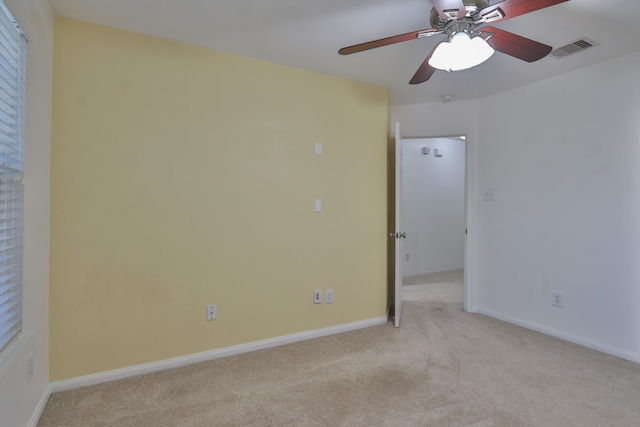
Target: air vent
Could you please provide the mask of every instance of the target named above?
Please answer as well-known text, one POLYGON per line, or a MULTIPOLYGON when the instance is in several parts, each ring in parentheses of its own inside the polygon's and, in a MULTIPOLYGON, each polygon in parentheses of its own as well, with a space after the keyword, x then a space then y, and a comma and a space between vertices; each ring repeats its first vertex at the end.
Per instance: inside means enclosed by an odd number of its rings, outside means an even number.
POLYGON ((556 49, 551 52, 551 56, 558 58, 562 58, 571 54, 573 54, 595 46, 600 45, 598 43, 585 37, 570 44, 561 47, 556 49))

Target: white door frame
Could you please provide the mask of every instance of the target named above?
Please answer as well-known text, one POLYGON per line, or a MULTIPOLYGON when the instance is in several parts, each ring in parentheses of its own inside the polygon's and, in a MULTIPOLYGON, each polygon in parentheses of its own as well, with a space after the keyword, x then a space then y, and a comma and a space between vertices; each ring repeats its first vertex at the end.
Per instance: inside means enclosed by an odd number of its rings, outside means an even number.
POLYGON ((397 329, 400 325, 402 311, 403 265, 402 255, 403 249, 403 242, 406 235, 402 227, 402 203, 403 181, 403 145, 400 124, 396 122, 395 127, 394 150, 395 148, 395 224, 393 236, 395 238, 394 253, 395 267, 394 272, 394 325, 397 329))
POLYGON ((476 226, 476 207, 477 203, 473 203, 477 198, 478 191, 476 175, 477 153, 477 138, 472 130, 468 129, 460 129, 460 131, 451 131, 450 129, 445 131, 436 130, 432 132, 424 132, 417 135, 402 135, 403 139, 432 138, 453 138, 465 136, 465 199, 464 203, 465 215, 465 226, 466 230, 464 254, 464 310, 468 312, 477 312, 477 303, 474 290, 476 283, 475 256, 476 226))

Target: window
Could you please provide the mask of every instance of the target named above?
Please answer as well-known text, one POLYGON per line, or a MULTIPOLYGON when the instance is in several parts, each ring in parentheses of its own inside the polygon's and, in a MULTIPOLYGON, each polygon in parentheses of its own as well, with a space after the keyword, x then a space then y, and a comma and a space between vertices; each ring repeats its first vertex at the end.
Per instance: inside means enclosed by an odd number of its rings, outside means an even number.
POLYGON ((24 104, 26 39, 2 1, 0 0, 0 349, 4 348, 8 342, 22 330, 22 262, 23 188, 22 184, 24 168, 24 104))

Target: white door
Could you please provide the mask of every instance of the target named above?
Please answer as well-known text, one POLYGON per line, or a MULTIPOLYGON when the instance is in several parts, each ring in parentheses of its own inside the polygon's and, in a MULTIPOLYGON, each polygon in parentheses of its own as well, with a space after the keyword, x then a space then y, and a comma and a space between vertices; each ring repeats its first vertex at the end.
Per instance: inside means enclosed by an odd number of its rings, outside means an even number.
POLYGON ((402 311, 402 291, 403 279, 402 244, 406 235, 402 228, 402 217, 401 213, 402 199, 402 166, 403 162, 402 155, 403 155, 402 142, 399 123, 396 123, 395 128, 395 232, 391 234, 395 241, 395 286, 394 309, 394 326, 399 328, 402 311))

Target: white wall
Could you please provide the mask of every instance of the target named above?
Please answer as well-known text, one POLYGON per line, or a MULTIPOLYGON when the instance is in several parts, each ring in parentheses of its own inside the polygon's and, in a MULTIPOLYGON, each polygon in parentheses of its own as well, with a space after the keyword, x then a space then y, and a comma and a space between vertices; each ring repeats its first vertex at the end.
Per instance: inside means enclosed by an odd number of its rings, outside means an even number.
POLYGON ((468 148, 472 149, 472 175, 468 181, 473 187, 473 197, 467 201, 473 216, 466 221, 469 227, 468 245, 472 244, 473 254, 467 261, 474 271, 467 270, 467 296, 472 295, 471 311, 477 311, 635 361, 640 361, 640 222, 640 86, 637 82, 637 71, 640 67, 640 52, 480 100, 476 106, 460 103, 401 106, 392 109, 392 119, 421 132, 447 128, 463 114, 478 124, 477 139, 468 140, 468 148), (564 293, 564 308, 551 307, 551 291, 564 293), (484 202, 480 197, 483 189, 495 189, 496 201, 484 202), (476 108, 475 116, 469 109, 476 108))
POLYGON ((496 202, 483 202, 479 209, 479 305, 482 312, 634 360, 639 360, 640 316, 639 232, 640 210, 640 86, 638 82, 640 54, 635 54, 484 99, 480 104, 480 187, 495 189, 496 202), (564 293, 564 308, 551 307, 551 294, 554 290, 564 293))
POLYGON ((473 143, 477 140, 479 113, 479 101, 456 101, 448 103, 435 103, 392 106, 391 111, 391 121, 390 134, 392 138, 396 122, 400 122, 402 136, 405 138, 455 136, 466 135, 468 142, 473 143))
POLYGON ((403 242, 405 262, 403 272, 405 276, 411 276, 460 269, 464 268, 465 190, 465 142, 458 138, 418 138, 403 140, 403 229, 407 234, 407 239, 403 242), (435 149, 442 150, 443 157, 434 157, 435 149), (421 151, 422 147, 429 147, 430 153, 424 156, 421 151))
POLYGON ((51 94, 53 35, 53 15, 47 0, 3 0, 25 32, 29 40, 27 51, 26 134, 25 173, 25 202, 24 261, 23 330, 29 332, 28 337, 13 359, 0 375, 0 423, 4 426, 16 426, 35 425, 48 396, 48 268, 49 246, 49 186, 51 94), (33 377, 27 383, 27 356, 32 353, 34 357, 33 377))

